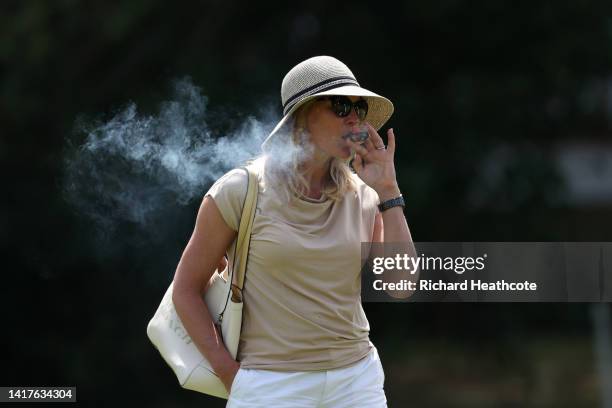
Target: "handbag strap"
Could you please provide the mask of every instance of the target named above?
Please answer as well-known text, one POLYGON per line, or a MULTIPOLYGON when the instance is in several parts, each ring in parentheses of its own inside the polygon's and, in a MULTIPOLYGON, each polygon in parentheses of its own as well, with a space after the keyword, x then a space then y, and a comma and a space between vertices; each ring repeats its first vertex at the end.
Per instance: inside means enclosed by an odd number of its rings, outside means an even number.
POLYGON ((255 214, 258 191, 258 183, 257 176, 253 169, 247 166, 242 168, 248 173, 248 183, 246 196, 242 211, 236 244, 235 254, 238 258, 237 263, 234 262, 232 270, 231 282, 232 301, 237 302, 242 302, 242 290, 244 282, 253 222, 255 214), (235 274, 233 269, 237 269, 235 274))

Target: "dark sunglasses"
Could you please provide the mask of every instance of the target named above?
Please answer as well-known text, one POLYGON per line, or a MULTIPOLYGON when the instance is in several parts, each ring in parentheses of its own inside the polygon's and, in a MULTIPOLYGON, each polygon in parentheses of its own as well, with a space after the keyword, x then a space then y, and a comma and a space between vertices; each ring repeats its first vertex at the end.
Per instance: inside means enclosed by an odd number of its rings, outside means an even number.
POLYGON ((324 96, 319 98, 319 100, 331 100, 331 108, 334 113, 339 117, 344 117, 348 116, 353 109, 354 109, 360 121, 365 120, 368 112, 368 105, 367 101, 363 99, 353 102, 346 96, 324 96))

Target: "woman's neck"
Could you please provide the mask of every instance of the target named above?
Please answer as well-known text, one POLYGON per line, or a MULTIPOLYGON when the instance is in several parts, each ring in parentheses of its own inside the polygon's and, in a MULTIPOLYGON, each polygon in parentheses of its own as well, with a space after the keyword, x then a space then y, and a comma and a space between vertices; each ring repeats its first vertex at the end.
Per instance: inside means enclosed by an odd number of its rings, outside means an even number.
POLYGON ((300 165, 300 170, 307 181, 309 190, 306 194, 307 197, 317 199, 321 197, 321 193, 322 191, 330 180, 329 171, 330 173, 331 159, 320 159, 314 158, 300 165))

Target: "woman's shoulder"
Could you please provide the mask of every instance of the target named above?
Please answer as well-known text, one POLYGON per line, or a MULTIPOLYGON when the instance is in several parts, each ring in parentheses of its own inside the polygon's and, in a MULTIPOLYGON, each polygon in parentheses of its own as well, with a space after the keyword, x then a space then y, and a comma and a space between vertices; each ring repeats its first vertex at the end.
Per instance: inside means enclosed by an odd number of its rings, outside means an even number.
POLYGON ((237 230, 242 209, 248 185, 248 174, 244 168, 236 168, 227 172, 217 179, 204 196, 210 196, 215 202, 221 214, 228 226, 234 230, 237 230))
POLYGON ((215 196, 217 194, 222 193, 230 196, 239 197, 246 193, 248 182, 248 175, 245 168, 235 168, 228 171, 216 180, 209 190, 208 194, 215 196))
POLYGON ((245 168, 234 168, 228 171, 216 180, 215 184, 221 184, 233 186, 238 185, 244 184, 248 180, 248 176, 245 168))

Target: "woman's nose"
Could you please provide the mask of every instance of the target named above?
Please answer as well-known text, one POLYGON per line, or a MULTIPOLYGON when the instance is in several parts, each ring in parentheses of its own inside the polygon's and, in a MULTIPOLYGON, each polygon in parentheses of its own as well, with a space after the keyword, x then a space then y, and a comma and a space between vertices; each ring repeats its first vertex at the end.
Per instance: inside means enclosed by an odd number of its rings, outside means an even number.
POLYGON ((352 108, 349 114, 346 118, 346 120, 347 124, 351 125, 360 123, 359 122, 359 118, 354 108, 352 108))

